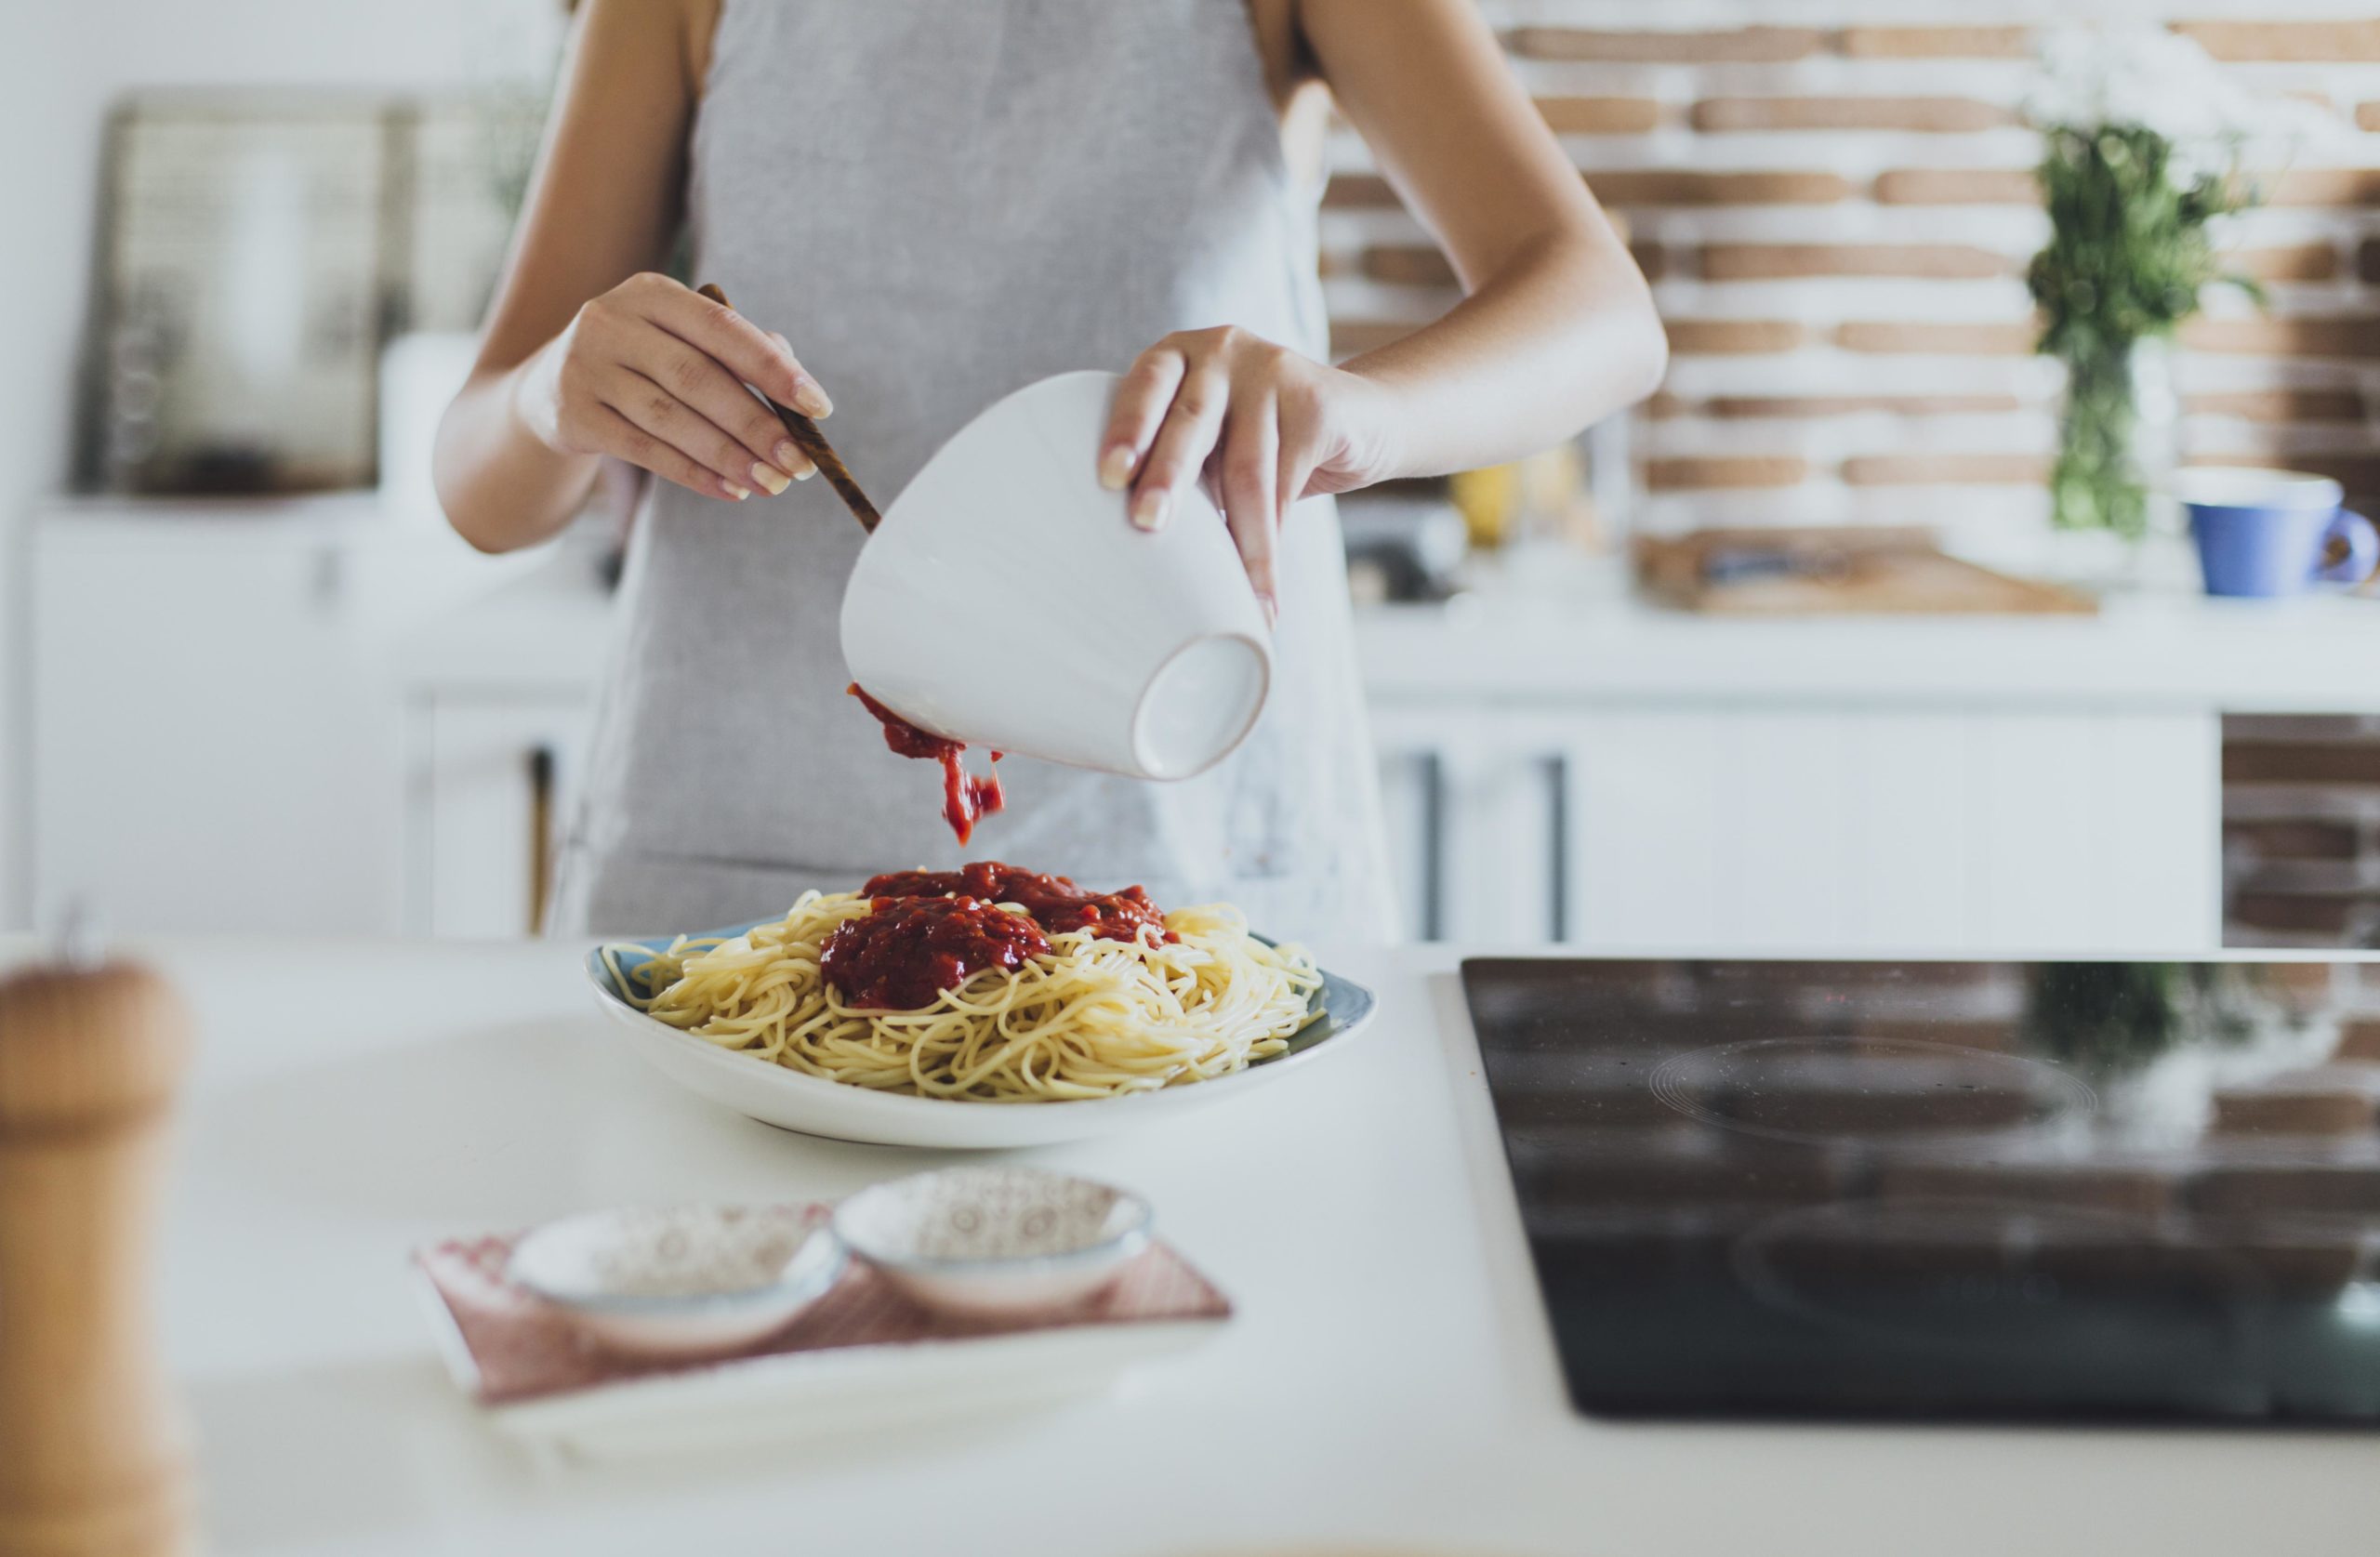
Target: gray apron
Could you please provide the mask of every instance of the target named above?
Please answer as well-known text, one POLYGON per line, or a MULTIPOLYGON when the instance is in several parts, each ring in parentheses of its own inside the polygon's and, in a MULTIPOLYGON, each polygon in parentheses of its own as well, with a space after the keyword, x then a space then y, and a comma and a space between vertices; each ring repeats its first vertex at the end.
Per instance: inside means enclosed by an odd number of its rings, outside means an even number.
MULTIPOLYGON (((1316 269, 1316 193, 1291 178, 1243 0, 727 0, 691 146, 688 195, 699 278, 719 282, 745 315, 786 335, 837 402, 826 430, 863 485, 888 504, 942 442, 993 400, 1045 376, 1088 366, 1118 370, 1167 332, 1231 323, 1318 357, 1327 342, 1316 269)), ((1161 904, 1233 900, 1271 935, 1338 942, 1382 939, 1390 923, 1372 754, 1354 662, 1340 530, 1328 500, 1300 504, 1285 527, 1276 682, 1266 711, 1243 748, 1206 776, 1162 785, 1012 758, 1000 765, 1010 802, 962 851, 940 818, 938 768, 892 755, 846 687, 837 621, 844 583, 864 535, 821 480, 739 505, 651 482, 630 543, 602 707, 558 871, 554 928, 564 934, 690 930, 782 913, 802 890, 846 891, 879 871, 992 857, 1109 889, 1139 882, 1161 904)), ((1064 696, 1065 666, 1024 667, 1064 696)))

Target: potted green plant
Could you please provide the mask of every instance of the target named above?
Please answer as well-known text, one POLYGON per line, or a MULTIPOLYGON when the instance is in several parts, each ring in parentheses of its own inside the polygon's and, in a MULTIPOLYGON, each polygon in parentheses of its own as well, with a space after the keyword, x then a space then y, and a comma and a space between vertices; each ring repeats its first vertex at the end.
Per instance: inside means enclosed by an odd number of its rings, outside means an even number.
POLYGON ((2252 279, 2225 272, 2216 239, 2221 219, 2255 204, 2259 196, 2241 174, 2242 152, 2255 128, 2243 96, 2195 43, 2158 28, 2056 32, 2044 43, 2043 81, 2028 113, 2043 140, 2038 174, 2051 234, 2026 274, 2042 325, 2037 350, 2065 365, 2067 387, 2050 485, 2054 521, 2060 528, 2103 530, 2134 539, 2148 530, 2149 491, 2175 458, 2169 343, 2179 325, 2198 311, 2209 284, 2230 284, 2263 301, 2252 279))

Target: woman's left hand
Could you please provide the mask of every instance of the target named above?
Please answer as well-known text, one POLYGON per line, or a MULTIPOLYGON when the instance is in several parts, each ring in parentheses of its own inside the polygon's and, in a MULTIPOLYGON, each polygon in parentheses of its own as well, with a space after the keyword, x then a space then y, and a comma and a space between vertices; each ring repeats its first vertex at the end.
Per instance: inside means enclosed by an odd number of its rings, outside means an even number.
POLYGON ((1171 334, 1139 356, 1121 384, 1102 448, 1099 480, 1111 490, 1131 489, 1130 520, 1144 530, 1162 527, 1188 484, 1209 476, 1251 581, 1270 617, 1277 614, 1276 534, 1290 505, 1302 496, 1349 491, 1394 473, 1391 392, 1380 384, 1311 360, 1235 326, 1171 334))

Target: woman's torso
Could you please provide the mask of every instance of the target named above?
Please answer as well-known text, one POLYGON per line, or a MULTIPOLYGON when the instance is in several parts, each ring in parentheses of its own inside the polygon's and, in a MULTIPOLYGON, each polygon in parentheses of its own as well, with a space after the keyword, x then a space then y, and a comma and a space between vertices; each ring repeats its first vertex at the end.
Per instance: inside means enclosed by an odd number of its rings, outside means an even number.
MULTIPOLYGON (((782 331, 838 402, 827 430, 857 478, 885 503, 972 414, 1025 382, 1082 366, 1118 368, 1168 332, 1230 322, 1317 356, 1324 349, 1311 191, 1290 177, 1245 0, 873 0, 859 5, 727 0, 719 20, 687 177, 696 269, 762 326, 782 331)), ((1241 900, 1263 925, 1297 934, 1373 934, 1382 918, 1375 802, 1347 628, 1342 558, 1329 504, 1303 504, 1287 526, 1276 688, 1249 744, 1208 776, 1163 786, 1012 759, 1001 766, 1011 803, 963 851, 938 818, 936 772, 892 756, 845 689, 837 611, 862 534, 820 481, 738 506, 654 482, 641 510, 625 580, 615 665, 558 899, 559 917, 584 930, 684 927, 778 911, 805 885, 846 889, 875 871, 994 855, 1106 886, 1140 880, 1160 897, 1241 900)))

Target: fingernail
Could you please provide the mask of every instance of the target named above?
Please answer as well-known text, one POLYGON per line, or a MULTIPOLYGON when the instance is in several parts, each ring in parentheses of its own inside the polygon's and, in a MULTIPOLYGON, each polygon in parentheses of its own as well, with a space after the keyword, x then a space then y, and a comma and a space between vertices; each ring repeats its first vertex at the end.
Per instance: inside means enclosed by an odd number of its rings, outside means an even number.
POLYGON ((793 402, 797 409, 814 418, 823 418, 830 415, 833 408, 831 401, 815 383, 804 379, 798 389, 793 402))
POLYGON ((773 496, 780 495, 791 484, 791 477, 765 463, 755 463, 751 469, 752 478, 759 486, 764 489, 773 496))
POLYGON ((818 473, 816 465, 805 462, 793 472, 796 482, 807 482, 818 473))
POLYGON ((1144 531, 1155 531, 1163 524, 1170 506, 1170 495, 1162 489, 1144 490, 1133 498, 1129 510, 1132 523, 1144 531))
POLYGON ((747 500, 751 495, 750 491, 732 482, 721 479, 721 484, 724 492, 734 500, 739 502, 747 500))
POLYGON ((787 471, 798 474, 808 462, 807 458, 797 445, 788 439, 778 442, 773 451, 773 457, 777 467, 787 471))
POLYGON ((1113 491, 1121 491, 1128 484, 1133 466, 1132 449, 1127 444, 1116 444, 1106 450, 1100 462, 1099 478, 1102 487, 1113 491))
POLYGON ((1271 592, 1259 592, 1258 598, 1263 608, 1269 627, 1276 627, 1279 613, 1277 600, 1271 592))

